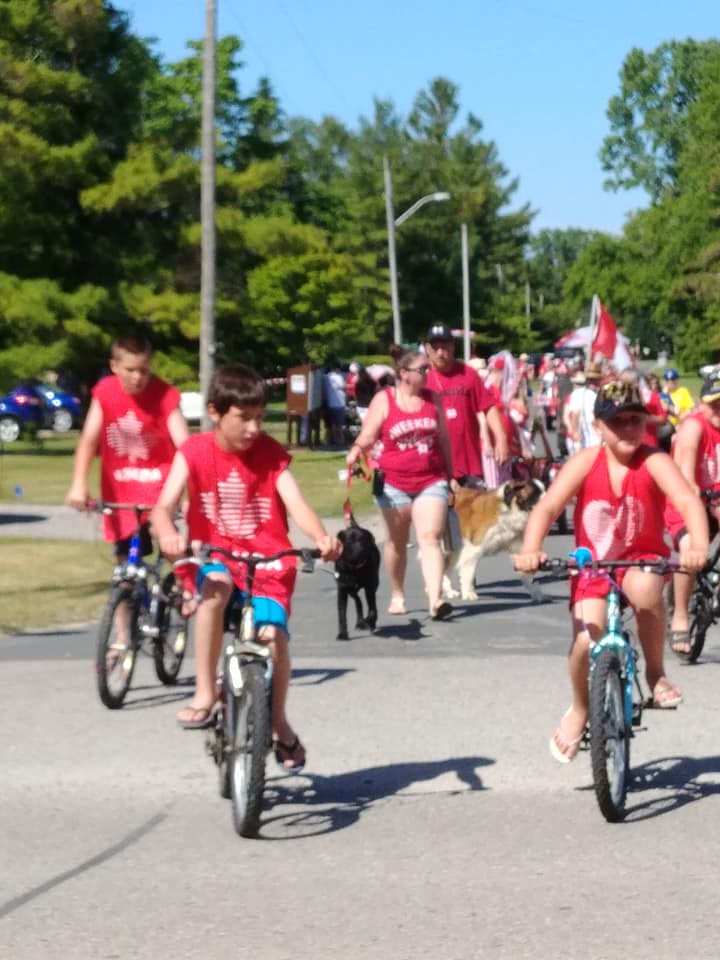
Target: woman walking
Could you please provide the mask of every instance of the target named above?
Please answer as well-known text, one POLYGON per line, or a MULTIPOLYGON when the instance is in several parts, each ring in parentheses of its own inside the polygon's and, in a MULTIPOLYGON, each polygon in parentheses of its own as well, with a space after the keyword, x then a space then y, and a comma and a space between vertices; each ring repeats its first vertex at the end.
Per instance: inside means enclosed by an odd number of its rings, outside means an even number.
POLYGON ((412 521, 420 551, 421 567, 432 618, 440 621, 451 613, 451 604, 440 601, 443 567, 441 540, 446 525, 449 485, 452 469, 450 446, 443 412, 438 397, 424 387, 429 366, 424 354, 413 351, 401 354, 396 361, 396 384, 380 391, 373 397, 360 434, 347 455, 348 469, 379 440, 379 451, 374 454, 385 485, 376 484, 374 499, 381 511, 387 532, 384 548, 384 558, 391 585, 391 599, 389 614, 406 614, 404 587, 409 529, 412 521))

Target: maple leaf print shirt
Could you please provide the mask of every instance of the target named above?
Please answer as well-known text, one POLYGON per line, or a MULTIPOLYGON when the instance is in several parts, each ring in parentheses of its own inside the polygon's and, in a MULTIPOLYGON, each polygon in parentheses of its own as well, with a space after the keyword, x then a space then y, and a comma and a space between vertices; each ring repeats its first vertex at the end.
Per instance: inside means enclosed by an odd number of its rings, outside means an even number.
MULTIPOLYGON (((175 448, 167 426, 168 416, 180 405, 180 394, 175 388, 153 375, 144 391, 136 397, 125 393, 117 376, 111 375, 99 381, 92 390, 92 395, 102 409, 103 423, 99 445, 101 461, 101 494, 104 501, 154 505, 169 471, 175 452, 175 448)), ((129 537, 135 529, 135 518, 131 511, 122 511, 104 518, 105 538, 112 542, 129 537)))
MULTIPOLYGON (((290 465, 291 457, 282 446, 266 434, 261 433, 247 452, 226 452, 217 445, 214 433, 202 433, 190 437, 180 449, 188 465, 189 508, 187 518, 190 540, 213 544, 240 553, 271 554, 290 547, 286 508, 276 489, 278 477, 290 465)), ((289 612, 297 569, 297 559, 290 557, 275 562, 267 568, 257 567, 254 594, 275 599, 289 612)), ((231 571, 240 589, 244 584, 244 569, 240 566, 231 571)))

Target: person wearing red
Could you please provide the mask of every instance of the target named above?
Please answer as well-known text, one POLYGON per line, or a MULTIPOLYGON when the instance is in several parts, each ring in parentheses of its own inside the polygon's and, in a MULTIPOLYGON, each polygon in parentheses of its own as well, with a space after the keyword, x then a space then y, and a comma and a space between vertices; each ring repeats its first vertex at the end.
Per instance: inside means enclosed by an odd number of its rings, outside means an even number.
POLYGON ((440 621, 451 613, 451 605, 440 600, 444 562, 441 541, 447 518, 449 480, 453 475, 451 452, 442 407, 437 396, 425 387, 429 366, 423 354, 412 351, 402 354, 397 361, 396 385, 380 391, 373 397, 361 431, 346 457, 349 471, 362 455, 377 444, 378 449, 374 456, 384 477, 383 489, 375 489, 375 502, 380 508, 387 531, 384 547, 384 558, 391 584, 390 614, 406 614, 404 587, 410 522, 415 527, 425 588, 431 617, 440 621))
POLYGON ((424 346, 431 367, 428 373, 426 387, 438 395, 443 407, 451 447, 453 467, 452 478, 463 486, 483 477, 480 436, 482 415, 485 416, 491 437, 487 437, 482 453, 493 455, 499 467, 508 460, 508 444, 500 413, 482 380, 472 368, 455 358, 455 348, 452 334, 448 327, 437 323, 429 329, 425 337, 424 346))
MULTIPOLYGON (((251 369, 240 365, 217 369, 211 381, 206 405, 215 430, 191 437, 176 454, 169 474, 151 518, 163 552, 172 561, 185 555, 188 542, 203 541, 238 553, 269 554, 291 547, 288 535, 288 513, 305 535, 314 540, 324 560, 335 560, 342 550, 337 539, 328 535, 323 525, 302 494, 289 469, 291 458, 284 448, 261 430, 265 409, 265 381, 251 369), (184 492, 188 491, 187 538, 176 531, 173 520, 184 492)), ((272 724, 275 756, 284 769, 299 771, 305 764, 305 749, 285 716, 290 669, 288 621, 298 561, 290 559, 278 561, 280 570, 257 568, 255 609, 260 641, 271 649, 274 665, 272 724)), ((200 597, 196 618, 196 689, 190 704, 177 714, 178 723, 186 729, 206 727, 213 722, 212 711, 216 698, 216 669, 222 646, 224 613, 235 586, 242 591, 245 577, 241 567, 230 572, 223 564, 210 563, 199 572, 197 586, 200 597)))
MULTIPOLYGON (((110 362, 111 375, 100 380, 92 390, 92 399, 75 453, 73 477, 65 502, 82 511, 89 505, 88 475, 93 458, 99 453, 101 463, 100 491, 103 500, 131 504, 154 504, 166 478, 177 447, 184 443, 188 435, 186 423, 180 411, 180 394, 175 388, 151 373, 152 347, 143 337, 125 336, 113 341, 110 362)), ((124 558, 136 523, 133 511, 119 511, 104 518, 105 539, 114 543, 117 557, 124 558)), ((146 525, 143 534, 143 553, 149 553, 152 547, 146 525)))
MULTIPOLYGON (((574 522, 576 545, 589 548, 597 560, 642 559, 668 556, 669 549, 663 538, 663 510, 666 496, 681 515, 690 533, 679 553, 683 568, 696 571, 705 564, 708 546, 708 526, 703 505, 668 454, 642 444, 647 414, 637 386, 616 379, 601 386, 595 400, 596 426, 602 436, 603 446, 584 448, 568 460, 529 517, 521 553, 513 558, 517 570, 533 574, 547 557, 541 546, 554 521, 573 498, 577 497, 574 522)), ((589 646, 605 633, 608 582, 585 571, 572 579, 571 600, 573 639, 568 657, 573 700, 550 740, 550 752, 557 761, 567 763, 577 755, 588 717, 589 646)), ((635 609, 639 638, 645 658, 646 677, 655 707, 676 707, 682 700, 682 692, 665 677, 663 652, 665 624, 662 575, 631 567, 622 579, 622 588, 635 609)))
MULTIPOLYGON (((696 492, 712 492, 720 490, 720 377, 706 379, 701 388, 699 410, 685 417, 679 424, 674 440, 672 457, 683 475, 696 492)), ((695 582, 695 576, 678 574, 673 577, 674 605, 669 637, 672 650, 681 657, 686 657, 691 651, 688 632, 689 628, 689 605, 695 582)), ((666 524, 674 543, 681 549, 687 540, 687 529, 681 517, 669 504, 666 513, 666 524)), ((720 501, 707 505, 711 537, 717 533, 720 516, 720 501)))

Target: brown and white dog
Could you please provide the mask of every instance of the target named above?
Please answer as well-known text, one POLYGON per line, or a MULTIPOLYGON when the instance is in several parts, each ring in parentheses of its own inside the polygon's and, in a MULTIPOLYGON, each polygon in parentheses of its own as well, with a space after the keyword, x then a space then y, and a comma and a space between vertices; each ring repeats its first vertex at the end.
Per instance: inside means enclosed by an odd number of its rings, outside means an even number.
MULTIPOLYGON (((504 551, 517 552, 521 548, 524 532, 530 512, 544 492, 544 485, 538 480, 510 480, 494 490, 480 491, 463 487, 450 496, 450 505, 454 510, 457 522, 450 551, 446 555, 443 595, 450 599, 460 597, 464 600, 474 600, 478 598, 474 585, 476 565, 479 557, 493 555, 504 551), (460 583, 460 591, 453 590, 448 574, 452 569, 457 571, 460 583)), ((524 575, 521 579, 535 602, 543 602, 542 593, 529 576, 524 575)))

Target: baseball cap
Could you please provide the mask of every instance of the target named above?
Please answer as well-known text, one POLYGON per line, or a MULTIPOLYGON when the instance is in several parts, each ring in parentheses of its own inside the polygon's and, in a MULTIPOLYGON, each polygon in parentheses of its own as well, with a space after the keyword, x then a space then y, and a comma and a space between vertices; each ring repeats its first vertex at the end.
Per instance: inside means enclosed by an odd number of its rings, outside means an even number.
POLYGON ((429 328, 424 339, 424 342, 440 341, 453 341, 453 336, 451 330, 447 325, 441 324, 435 324, 429 328))
POLYGON ((675 380, 679 379, 679 372, 674 368, 669 368, 664 372, 663 377, 664 380, 675 380))
POLYGON ((607 421, 614 419, 621 412, 629 411, 648 412, 644 404, 637 384, 618 380, 611 380, 600 387, 595 400, 594 409, 594 415, 596 419, 607 421))
POLYGON ((707 379, 703 382, 700 395, 701 402, 712 403, 720 399, 720 376, 716 376, 707 379))

